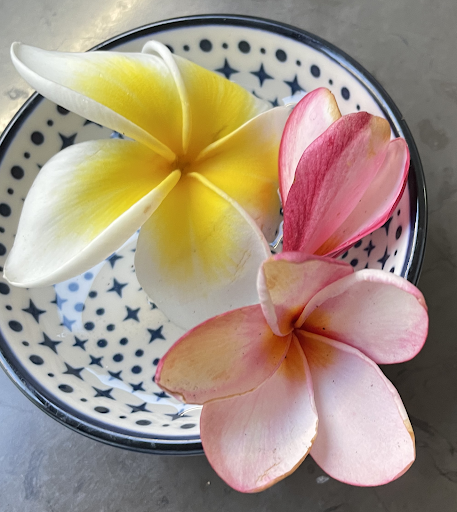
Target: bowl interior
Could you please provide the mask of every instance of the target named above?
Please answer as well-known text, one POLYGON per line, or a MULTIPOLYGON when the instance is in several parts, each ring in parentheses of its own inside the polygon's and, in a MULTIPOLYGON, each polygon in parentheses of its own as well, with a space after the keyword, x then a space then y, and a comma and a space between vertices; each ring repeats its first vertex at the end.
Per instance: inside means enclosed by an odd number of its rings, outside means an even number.
MULTIPOLYGON (((2 281, 0 287, 1 362, 8 373, 29 397, 59 420, 84 433, 113 444, 150 451, 189 452, 199 449, 199 423, 200 407, 181 404, 158 388, 154 382, 155 371, 160 358, 183 331, 168 321, 156 306, 149 302, 135 277, 133 262, 136 234, 111 257, 83 275, 51 287, 36 289, 17 289, 2 281)), ((174 52, 222 74, 275 105, 297 99, 305 92, 324 86, 334 93, 343 114, 361 110, 388 118, 393 129, 392 136, 402 135, 397 119, 391 118, 382 103, 382 93, 360 74, 354 74, 343 57, 339 59, 303 35, 299 38, 275 25, 258 25, 252 20, 223 23, 219 20, 203 19, 181 23, 158 24, 117 38, 106 45, 109 50, 138 52, 147 40, 154 38, 168 45, 174 52)), ((86 120, 48 101, 34 98, 20 113, 4 134, 0 149, 0 266, 12 246, 24 198, 39 170, 50 157, 66 146, 88 140, 118 136, 107 129, 86 120)), ((403 276, 407 275, 415 233, 415 204, 408 188, 391 218, 384 226, 355 245, 341 257, 355 268, 379 268, 403 276)))

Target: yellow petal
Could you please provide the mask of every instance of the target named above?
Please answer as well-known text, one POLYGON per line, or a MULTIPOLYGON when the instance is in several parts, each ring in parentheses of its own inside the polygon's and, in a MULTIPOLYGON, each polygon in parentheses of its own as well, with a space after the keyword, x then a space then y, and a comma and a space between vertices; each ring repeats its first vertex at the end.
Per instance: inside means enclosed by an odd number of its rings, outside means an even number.
POLYGON ((80 144, 70 147, 54 156, 41 170, 26 199, 14 245, 5 266, 5 277, 14 284, 20 286, 43 286, 67 279, 87 270, 108 256, 128 239, 147 219, 180 178, 180 171, 170 173, 169 164, 161 157, 137 142, 118 140, 99 140, 80 144))
POLYGON ((191 126, 191 117, 189 101, 187 91, 180 71, 169 48, 157 41, 148 41, 144 46, 141 53, 156 54, 161 58, 162 58, 164 63, 168 68, 175 82, 178 93, 180 98, 182 110, 182 150, 183 154, 186 154, 188 150, 191 126))
POLYGON ((217 140, 224 137, 241 126, 256 115, 268 109, 268 104, 254 96, 242 87, 177 55, 173 55, 178 68, 181 74, 187 93, 189 103, 191 124, 189 146, 187 157, 189 161, 194 160, 203 149, 217 140))
POLYGON ((138 241, 135 262, 138 279, 148 295, 171 320, 183 327, 189 328, 215 315, 235 308, 257 303, 256 278, 260 263, 271 254, 265 239, 253 220, 230 198, 199 175, 188 174, 183 176, 176 187, 141 229, 138 241))
POLYGON ((84 117, 125 134, 130 137, 147 145, 171 161, 182 151, 182 109, 180 97, 173 76, 161 58, 152 55, 112 52, 69 53, 51 52, 16 43, 11 48, 12 61, 17 70, 25 80, 47 98, 84 117))
POLYGON ((290 107, 277 107, 259 115, 228 136, 205 149, 191 168, 202 175, 236 201, 255 221, 269 241, 273 239, 279 223, 280 202, 278 192, 278 154, 282 131, 290 111, 290 107))

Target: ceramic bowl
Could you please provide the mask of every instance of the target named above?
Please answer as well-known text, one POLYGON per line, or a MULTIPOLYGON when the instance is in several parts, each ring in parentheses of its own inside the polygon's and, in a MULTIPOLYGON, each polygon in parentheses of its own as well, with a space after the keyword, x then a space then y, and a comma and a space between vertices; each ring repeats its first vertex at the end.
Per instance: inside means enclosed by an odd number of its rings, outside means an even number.
MULTIPOLYGON (((201 451, 199 432, 200 407, 181 404, 155 386, 154 377, 159 359, 182 333, 148 299, 140 287, 133 271, 134 237, 109 258, 83 275, 51 287, 36 289, 17 289, 2 281, 0 285, 0 362, 7 374, 34 403, 60 422, 88 436, 117 446, 156 453, 196 453, 201 451)), ((355 268, 377 268, 403 276, 415 283, 419 275, 425 243, 426 209, 423 174, 414 141, 400 113, 384 90, 363 68, 337 48, 309 33, 271 21, 237 16, 196 16, 152 24, 119 36, 97 47, 106 50, 139 51, 147 40, 156 39, 166 44, 175 52, 242 85, 274 106, 299 97, 305 92, 324 86, 334 93, 343 114, 362 110, 384 117, 390 122, 393 136, 405 136, 411 152, 411 168, 408 186, 398 207, 385 225, 357 244, 341 257, 355 268)), ((12 246, 24 198, 40 168, 53 155, 69 145, 87 140, 117 136, 107 129, 85 120, 34 94, 20 110, 3 134, 0 147, 0 266, 12 246)))

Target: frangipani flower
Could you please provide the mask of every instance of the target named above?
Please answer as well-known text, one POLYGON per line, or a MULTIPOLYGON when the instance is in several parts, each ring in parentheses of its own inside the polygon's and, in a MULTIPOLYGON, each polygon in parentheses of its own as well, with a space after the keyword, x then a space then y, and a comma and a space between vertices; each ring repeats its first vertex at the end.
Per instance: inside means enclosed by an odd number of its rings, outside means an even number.
POLYGON ((342 252, 364 236, 374 231, 386 222, 400 199, 406 184, 409 166, 409 152, 405 140, 401 138, 390 140, 391 134, 390 126, 386 120, 363 112, 341 116, 333 95, 326 89, 320 88, 306 95, 295 107, 286 124, 280 148, 279 169, 280 192, 284 209, 284 251, 301 251, 311 254, 334 256, 342 252))
POLYGON ((52 158, 41 170, 26 199, 15 242, 5 266, 5 276, 12 284, 25 287, 44 286, 65 280, 87 270, 110 255, 141 227, 135 258, 137 277, 146 292, 172 320, 183 326, 189 326, 230 308, 255 302, 255 279, 260 263, 271 254, 265 238, 273 238, 278 222, 278 150, 283 127, 290 111, 288 107, 271 108, 238 85, 173 54, 161 42, 146 43, 142 53, 93 52, 78 54, 49 52, 17 43, 11 49, 13 63, 23 78, 48 99, 86 118, 123 134, 134 140, 101 140, 86 142, 67 148, 52 158))
POLYGON ((415 458, 414 435, 408 417, 398 393, 376 365, 410 360, 421 348, 426 338, 428 324, 427 309, 421 292, 406 280, 380 270, 364 270, 355 273, 350 265, 327 258, 290 252, 274 256, 262 264, 258 279, 259 304, 235 310, 209 320, 184 335, 160 361, 155 381, 164 389, 186 402, 203 404, 201 419, 201 439, 206 454, 215 471, 231 486, 242 492, 255 492, 265 489, 294 471, 309 453, 329 475, 344 482, 362 486, 380 485, 397 478, 407 470, 415 458))

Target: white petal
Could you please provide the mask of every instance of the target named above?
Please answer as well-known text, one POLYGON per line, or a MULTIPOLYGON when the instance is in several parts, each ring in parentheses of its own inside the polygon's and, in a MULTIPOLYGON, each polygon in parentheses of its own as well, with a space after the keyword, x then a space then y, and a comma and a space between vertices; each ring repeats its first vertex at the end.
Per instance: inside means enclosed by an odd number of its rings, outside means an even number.
POLYGON ((237 203, 198 174, 187 174, 142 228, 138 240, 135 262, 138 280, 154 303, 176 324, 188 329, 215 315, 240 307, 257 303, 256 278, 261 262, 269 256, 270 252, 267 242, 255 223, 237 203))
POLYGON ((170 174, 168 163, 143 145, 133 141, 115 140, 99 140, 72 146, 54 156, 41 170, 25 201, 14 245, 5 264, 5 278, 15 285, 25 287, 49 285, 72 277, 87 270, 107 257, 124 243, 148 218, 179 180, 180 172, 176 171, 170 174))
POLYGON ((50 100, 83 117, 124 134, 146 145, 170 161, 175 160, 175 153, 181 151, 182 106, 174 80, 167 67, 158 57, 144 54, 129 54, 117 52, 62 53, 47 51, 18 43, 14 43, 11 48, 12 62, 21 76, 41 94, 50 100))

